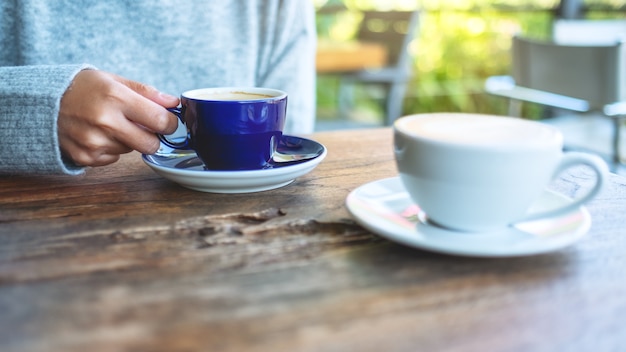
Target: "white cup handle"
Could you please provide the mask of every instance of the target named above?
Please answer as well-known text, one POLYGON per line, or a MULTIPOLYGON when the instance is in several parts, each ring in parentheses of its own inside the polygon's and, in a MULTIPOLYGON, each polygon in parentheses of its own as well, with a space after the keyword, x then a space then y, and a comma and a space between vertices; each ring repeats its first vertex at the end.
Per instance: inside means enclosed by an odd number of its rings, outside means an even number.
POLYGON ((600 191, 603 186, 609 172, 606 163, 599 157, 585 153, 569 152, 564 154, 560 163, 554 173, 552 179, 556 179, 562 172, 574 166, 583 165, 589 166, 596 173, 596 182, 593 188, 586 194, 563 206, 534 213, 528 214, 520 220, 515 222, 522 222, 535 220, 545 218, 559 216, 574 211, 583 204, 595 197, 600 191))

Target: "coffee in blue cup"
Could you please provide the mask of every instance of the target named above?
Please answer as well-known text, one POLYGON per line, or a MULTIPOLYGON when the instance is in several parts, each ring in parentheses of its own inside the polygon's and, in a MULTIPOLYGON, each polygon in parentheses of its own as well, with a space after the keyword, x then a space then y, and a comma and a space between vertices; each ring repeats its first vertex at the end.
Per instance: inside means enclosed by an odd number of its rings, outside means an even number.
POLYGON ((165 136, 160 135, 161 142, 171 148, 194 150, 205 166, 206 170, 253 170, 265 168, 269 166, 281 137, 286 118, 287 94, 283 91, 266 88, 238 87, 224 87, 222 88, 206 88, 187 91, 181 95, 181 107, 169 110, 174 112, 185 126, 188 133, 183 141, 174 141, 165 136))

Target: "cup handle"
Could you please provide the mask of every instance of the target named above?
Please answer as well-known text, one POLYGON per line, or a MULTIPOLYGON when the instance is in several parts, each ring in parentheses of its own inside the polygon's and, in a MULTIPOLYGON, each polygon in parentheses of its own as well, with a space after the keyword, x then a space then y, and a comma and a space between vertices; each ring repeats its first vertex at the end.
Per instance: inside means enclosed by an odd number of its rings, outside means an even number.
MULTIPOLYGON (((158 139, 159 137, 160 142, 169 147, 176 149, 183 149, 188 150, 192 149, 189 143, 190 137, 189 139, 189 134, 186 135, 183 141, 179 142, 169 140, 166 136, 161 134, 157 134, 158 139)), ((181 112, 180 108, 168 108, 166 109, 176 115, 180 122, 184 125, 184 122, 181 117, 181 112)))
POLYGON ((519 222, 529 221, 558 216, 574 211, 579 207, 596 196, 600 191, 603 186, 608 174, 608 168, 605 162, 599 157, 586 153, 568 152, 563 157, 559 165, 555 171, 552 178, 554 180, 564 171, 574 166, 581 165, 589 166, 596 173, 596 182, 593 188, 586 194, 576 199, 572 202, 564 206, 539 212, 529 214, 522 218, 519 222))

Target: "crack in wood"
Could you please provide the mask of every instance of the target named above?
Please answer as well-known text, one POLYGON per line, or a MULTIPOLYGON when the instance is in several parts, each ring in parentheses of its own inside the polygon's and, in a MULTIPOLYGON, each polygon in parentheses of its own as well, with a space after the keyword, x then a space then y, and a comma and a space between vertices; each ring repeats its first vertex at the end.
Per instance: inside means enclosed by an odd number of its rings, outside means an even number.
MULTIPOLYGON (((330 235, 330 237, 321 238, 316 240, 328 243, 343 243, 363 241, 370 241, 375 237, 351 220, 342 220, 338 222, 320 222, 313 219, 280 221, 279 219, 287 214, 284 210, 276 208, 271 208, 255 213, 236 213, 220 215, 211 215, 181 220, 174 227, 174 232, 180 235, 195 237, 198 249, 213 247, 217 245, 225 245, 242 244, 254 242, 266 242, 279 238, 286 239, 308 237, 319 234, 330 235)), ((306 242, 317 242, 310 239, 306 242)))

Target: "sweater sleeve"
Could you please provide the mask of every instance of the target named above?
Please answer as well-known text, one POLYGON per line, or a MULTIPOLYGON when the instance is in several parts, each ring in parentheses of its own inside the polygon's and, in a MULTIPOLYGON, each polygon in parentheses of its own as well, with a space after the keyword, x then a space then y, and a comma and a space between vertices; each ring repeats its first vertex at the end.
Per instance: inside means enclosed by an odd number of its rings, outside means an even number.
POLYGON ((67 174, 74 175, 81 174, 85 169, 63 158, 60 150, 57 129, 57 122, 61 98, 73 80, 77 73, 84 69, 94 69, 87 65, 57 65, 55 66, 10 66, 0 67, 0 174, 67 174))
POLYGON ((315 69, 315 56, 317 40, 314 18, 314 8, 311 3, 304 1, 273 2, 274 8, 267 3, 265 7, 267 12, 262 16, 263 26, 268 30, 258 32, 266 36, 262 41, 265 45, 261 48, 257 82, 259 86, 270 87, 280 87, 289 94, 285 133, 304 134, 312 133, 314 129, 315 117, 316 74, 315 69))

